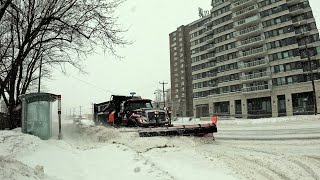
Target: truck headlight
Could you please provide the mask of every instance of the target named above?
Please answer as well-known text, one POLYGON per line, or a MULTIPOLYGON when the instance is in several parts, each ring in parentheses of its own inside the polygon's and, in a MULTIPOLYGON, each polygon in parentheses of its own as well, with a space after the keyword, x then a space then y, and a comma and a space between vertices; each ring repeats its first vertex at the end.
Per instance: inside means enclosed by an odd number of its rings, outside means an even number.
POLYGON ((143 117, 141 117, 138 119, 141 123, 146 122, 148 122, 148 119, 147 118, 142 116, 143 117))

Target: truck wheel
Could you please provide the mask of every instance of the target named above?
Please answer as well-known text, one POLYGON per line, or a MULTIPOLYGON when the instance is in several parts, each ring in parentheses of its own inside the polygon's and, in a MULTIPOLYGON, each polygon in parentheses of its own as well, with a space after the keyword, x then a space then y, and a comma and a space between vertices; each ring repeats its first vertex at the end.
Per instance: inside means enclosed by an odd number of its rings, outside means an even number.
POLYGON ((127 121, 127 127, 136 126, 136 122, 132 119, 130 117, 127 121))

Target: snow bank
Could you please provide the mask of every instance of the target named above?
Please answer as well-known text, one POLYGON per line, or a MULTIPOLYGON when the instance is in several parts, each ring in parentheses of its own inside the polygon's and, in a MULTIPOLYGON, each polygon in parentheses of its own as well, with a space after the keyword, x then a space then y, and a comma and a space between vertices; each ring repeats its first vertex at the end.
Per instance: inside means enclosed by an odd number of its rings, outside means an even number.
POLYGON ((28 180, 49 179, 71 180, 86 179, 104 180, 105 179, 133 179, 146 180, 153 179, 162 180, 173 179, 172 176, 158 168, 151 162, 147 161, 134 150, 122 145, 116 144, 110 144, 100 143, 97 145, 93 142, 82 138, 80 134, 76 131, 75 125, 71 123, 69 127, 62 129, 71 131, 69 133, 65 132, 66 141, 52 140, 43 141, 37 137, 13 131, 0 131, 0 180, 24 179, 28 180), (68 136, 72 133, 72 137, 68 136))
POLYGON ((28 180, 39 179, 53 179, 45 174, 43 166, 39 165, 40 164, 35 164, 31 167, 27 165, 20 161, 19 157, 31 152, 35 151, 43 141, 35 136, 23 134, 21 132, 21 128, 18 128, 11 131, 0 131, 0 180, 10 180, 15 179, 19 180, 24 179, 28 180))
POLYGON ((200 121, 200 118, 186 117, 177 117, 175 118, 171 121, 176 122, 185 122, 196 121, 200 121))
POLYGON ((82 118, 81 122, 83 125, 92 126, 96 125, 95 124, 93 120, 83 119, 82 118))
POLYGON ((41 143, 41 139, 35 136, 27 135, 23 134, 16 130, 12 130, 14 131, 0 131, 0 141, 1 145, 0 152, 0 156, 5 156, 11 158, 13 158, 20 154, 32 151, 41 143))
POLYGON ((0 179, 3 180, 27 180, 44 179, 42 180, 48 179, 46 180, 52 179, 45 175, 42 166, 37 166, 34 168, 32 168, 28 166, 17 160, 12 159, 2 156, 0 156, 0 179))
MULTIPOLYGON (((195 142, 194 137, 153 137, 143 138, 139 137, 138 133, 138 129, 134 130, 127 128, 116 129, 111 127, 97 126, 88 126, 79 124, 80 132, 82 141, 86 139, 91 141, 100 143, 103 142, 115 144, 121 144, 129 147, 133 149, 138 152, 145 152, 155 148, 174 147, 191 146, 195 146, 200 143, 199 138, 195 142)), ((205 137, 202 141, 206 141, 205 137)))

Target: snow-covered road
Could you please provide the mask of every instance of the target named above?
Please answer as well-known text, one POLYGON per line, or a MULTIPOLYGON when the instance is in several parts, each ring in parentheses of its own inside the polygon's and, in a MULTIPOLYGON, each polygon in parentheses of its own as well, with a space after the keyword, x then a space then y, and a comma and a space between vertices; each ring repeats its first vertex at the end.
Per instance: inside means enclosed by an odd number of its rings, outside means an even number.
MULTIPOLYGON (((253 120, 225 120, 218 123, 219 132, 216 136, 216 142, 209 138, 183 137, 160 137, 140 138, 136 132, 125 132, 110 128, 89 126, 90 121, 86 121, 83 126, 69 123, 63 124, 63 141, 54 140, 44 141, 29 135, 24 135, 16 131, 0 131, 0 179, 66 179, 70 180, 77 179, 171 179, 193 180, 210 179, 320 179, 320 116, 298 116, 282 118, 253 120)), ((181 123, 196 123, 190 121, 181 123)))
POLYGON ((293 117, 276 118, 276 124, 273 118, 267 119, 262 119, 260 123, 259 120, 249 120, 246 124, 246 120, 230 121, 222 121, 219 125, 219 133, 216 135, 217 139, 224 140, 268 140, 272 141, 276 140, 280 141, 287 140, 294 140, 301 139, 299 140, 316 139, 320 139, 320 116, 297 116, 293 117))

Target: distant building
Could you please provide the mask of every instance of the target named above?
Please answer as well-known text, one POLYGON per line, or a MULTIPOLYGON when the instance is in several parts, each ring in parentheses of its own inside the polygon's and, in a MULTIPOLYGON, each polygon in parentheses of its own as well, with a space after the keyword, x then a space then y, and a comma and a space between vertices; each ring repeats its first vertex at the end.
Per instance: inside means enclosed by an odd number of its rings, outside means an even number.
POLYGON ((177 30, 169 34, 170 48, 170 57, 171 91, 171 95, 173 111, 173 116, 193 116, 192 86, 191 65, 190 45, 189 28, 188 26, 180 26, 177 30))
MULTIPOLYGON (((180 55, 189 56, 184 51, 180 51, 180 47, 188 38, 179 34, 188 31, 190 35, 193 87, 193 104, 196 117, 208 116, 213 114, 243 117, 273 117, 302 114, 312 114, 314 110, 314 101, 318 104, 318 113, 320 109, 320 76, 319 71, 320 47, 319 34, 313 14, 308 0, 212 0, 211 16, 205 20, 201 19, 192 23, 187 27, 182 26, 180 30, 170 34, 172 89, 174 100, 185 100, 180 98, 182 89, 180 85, 187 76, 177 73, 184 59, 178 59, 180 55), (314 98, 311 80, 313 76, 315 80, 316 94, 314 98), (312 63, 308 64, 309 58, 312 63), (313 71, 311 72, 310 65, 313 71)), ((184 58, 189 63, 188 56, 184 58)), ((181 70, 187 75, 186 70, 181 70)))

